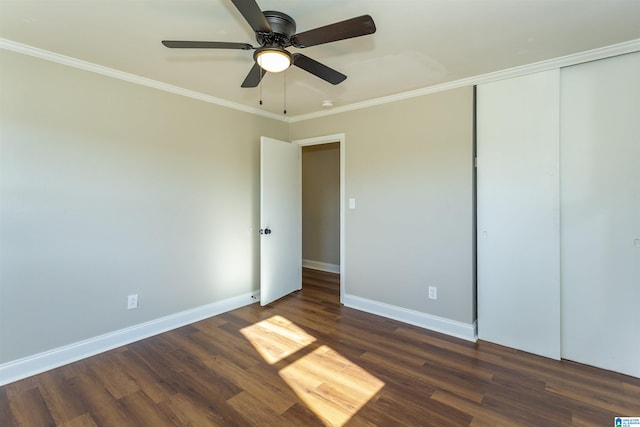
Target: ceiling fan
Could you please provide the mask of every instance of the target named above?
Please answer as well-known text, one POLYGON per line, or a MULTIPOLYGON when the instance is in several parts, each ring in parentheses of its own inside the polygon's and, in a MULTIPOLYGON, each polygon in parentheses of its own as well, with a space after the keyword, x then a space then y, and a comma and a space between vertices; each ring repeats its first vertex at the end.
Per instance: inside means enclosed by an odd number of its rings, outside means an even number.
POLYGON ((201 41, 189 41, 163 40, 162 45, 171 48, 237 49, 244 50, 256 50, 253 54, 255 63, 240 87, 250 88, 258 85, 266 72, 282 72, 292 64, 332 84, 336 85, 347 79, 345 75, 323 64, 300 53, 289 53, 285 48, 292 46, 296 48, 303 48, 375 33, 376 29, 373 19, 368 15, 361 16, 320 27, 297 34, 295 20, 285 13, 274 11, 262 11, 254 0, 231 0, 236 7, 255 32, 256 39, 260 46, 256 47, 246 43, 201 41))

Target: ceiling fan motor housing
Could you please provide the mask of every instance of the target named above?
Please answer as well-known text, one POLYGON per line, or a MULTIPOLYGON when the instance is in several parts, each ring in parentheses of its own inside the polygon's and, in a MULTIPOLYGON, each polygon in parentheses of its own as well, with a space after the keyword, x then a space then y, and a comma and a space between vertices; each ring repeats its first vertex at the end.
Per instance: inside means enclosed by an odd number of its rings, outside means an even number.
POLYGON ((291 46, 290 39, 296 32, 296 24, 294 19, 288 15, 284 13, 276 11, 264 11, 263 13, 266 19, 270 24, 272 32, 270 33, 256 33, 256 40, 262 45, 278 45, 284 47, 291 46))

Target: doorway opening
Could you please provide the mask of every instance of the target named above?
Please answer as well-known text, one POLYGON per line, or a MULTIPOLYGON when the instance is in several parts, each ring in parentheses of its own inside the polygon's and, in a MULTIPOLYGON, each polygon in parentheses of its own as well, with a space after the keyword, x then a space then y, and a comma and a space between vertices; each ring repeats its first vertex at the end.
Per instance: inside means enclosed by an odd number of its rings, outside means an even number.
POLYGON ((340 197, 339 142, 302 147, 302 266, 308 268, 335 273, 339 273, 340 259, 340 220, 339 209, 340 197))
POLYGON ((344 273, 345 259, 344 243, 345 223, 344 205, 345 189, 344 164, 345 139, 343 134, 292 141, 302 147, 301 169, 302 183, 302 266, 308 268, 340 274, 340 303, 343 299, 345 279, 344 273))

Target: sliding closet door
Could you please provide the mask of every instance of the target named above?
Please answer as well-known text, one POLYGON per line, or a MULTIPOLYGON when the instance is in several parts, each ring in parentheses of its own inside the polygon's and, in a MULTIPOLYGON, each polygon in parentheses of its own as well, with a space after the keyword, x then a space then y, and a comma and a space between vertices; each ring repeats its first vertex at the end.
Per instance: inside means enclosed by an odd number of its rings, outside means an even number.
POLYGON ((481 339, 557 359, 560 355, 559 190, 559 70, 544 72, 481 85, 477 87, 478 216, 478 335, 481 339))
POLYGON ((562 354, 564 358, 640 377, 640 52, 562 69, 561 77, 561 130, 562 140, 561 151, 562 339, 562 354))

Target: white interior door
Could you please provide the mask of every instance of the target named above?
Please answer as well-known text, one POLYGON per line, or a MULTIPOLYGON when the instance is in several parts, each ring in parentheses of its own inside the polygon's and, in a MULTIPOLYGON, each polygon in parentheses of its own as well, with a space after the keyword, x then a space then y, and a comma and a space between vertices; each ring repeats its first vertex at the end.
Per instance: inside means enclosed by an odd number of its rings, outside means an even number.
POLYGON ((261 305, 266 305, 294 291, 301 290, 302 237, 301 208, 301 147, 298 145, 261 136, 261 184, 260 188, 261 236, 260 279, 261 305))

